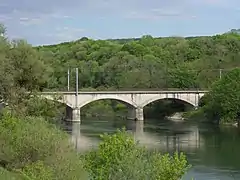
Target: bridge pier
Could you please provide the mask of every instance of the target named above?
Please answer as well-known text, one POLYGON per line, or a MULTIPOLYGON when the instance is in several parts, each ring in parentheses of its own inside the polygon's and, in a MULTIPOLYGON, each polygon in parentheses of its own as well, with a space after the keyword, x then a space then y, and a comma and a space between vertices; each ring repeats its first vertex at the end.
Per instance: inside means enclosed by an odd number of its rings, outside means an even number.
POLYGON ((80 108, 76 108, 72 110, 72 121, 75 122, 80 122, 80 108))
POLYGON ((138 107, 137 109, 136 107, 136 120, 143 121, 144 119, 144 117, 143 108, 138 107))
POLYGON ((76 122, 80 122, 80 108, 78 108, 72 109, 71 107, 67 106, 66 109, 66 120, 69 121, 76 122))
POLYGON ((144 120, 143 109, 144 108, 140 108, 130 107, 129 106, 128 111, 127 119, 133 120, 137 120, 142 121, 144 120))

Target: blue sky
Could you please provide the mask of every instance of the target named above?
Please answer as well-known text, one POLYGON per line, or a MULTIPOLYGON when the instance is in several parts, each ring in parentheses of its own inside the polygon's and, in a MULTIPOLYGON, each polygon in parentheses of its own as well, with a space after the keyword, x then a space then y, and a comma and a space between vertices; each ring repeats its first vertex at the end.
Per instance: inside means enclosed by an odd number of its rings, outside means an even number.
POLYGON ((8 30, 7 35, 11 38, 21 38, 25 39, 30 43, 34 45, 45 44, 51 44, 79 39, 84 36, 96 39, 138 37, 148 34, 154 36, 181 36, 204 35, 210 35, 225 32, 233 28, 240 28, 240 0, 67 0, 0 0, 0 22, 6 26, 8 30))

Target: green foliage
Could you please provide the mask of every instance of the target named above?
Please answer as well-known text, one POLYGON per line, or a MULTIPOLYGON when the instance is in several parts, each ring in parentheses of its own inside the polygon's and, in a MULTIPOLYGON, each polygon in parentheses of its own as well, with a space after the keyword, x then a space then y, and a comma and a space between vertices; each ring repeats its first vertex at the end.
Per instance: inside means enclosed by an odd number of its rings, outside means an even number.
POLYGON ((54 175, 53 171, 51 167, 47 166, 41 161, 37 161, 24 167, 22 171, 20 172, 23 177, 30 180, 47 180, 54 179, 54 175))
POLYGON ((37 51, 33 49, 31 45, 27 44, 24 40, 14 41, 9 41, 6 39, 0 39, 0 77, 1 75, 0 82, 1 86, 0 87, 0 97, 3 101, 9 105, 12 110, 20 112, 24 111, 25 107, 24 100, 29 99, 32 92, 41 90, 41 87, 45 85, 47 82, 50 71, 51 73, 51 68, 47 67, 44 63, 41 56, 37 51))
POLYGON ((0 179, 3 180, 25 180, 21 175, 13 172, 8 171, 5 169, 1 167, 0 168, 0 179))
POLYGON ((232 123, 236 121, 239 117, 240 109, 240 103, 239 105, 240 99, 240 70, 239 68, 235 68, 224 76, 221 80, 217 81, 212 87, 210 91, 205 100, 205 103, 204 108, 205 112, 210 118, 214 118, 220 120, 220 123, 232 123))
MULTIPOLYGON (((66 108, 64 104, 59 103, 55 100, 56 101, 47 100, 49 99, 42 98, 36 95, 34 96, 33 96, 28 99, 24 100, 25 104, 24 103, 25 110, 21 112, 21 115, 25 116, 29 116, 42 117, 50 122, 57 124, 61 123, 59 122, 64 115, 65 110, 66 111, 65 107, 66 108)), ((58 98, 57 96, 56 98, 58 98)))
MULTIPOLYGON (((73 90, 75 86, 75 76, 73 68, 79 67, 79 83, 81 90, 89 87, 100 90, 120 89, 124 90, 155 89, 209 89, 213 83, 219 79, 220 75, 220 69, 223 69, 222 77, 234 67, 240 66, 240 53, 240 34, 233 32, 225 34, 206 37, 198 37, 184 38, 180 37, 154 38, 150 36, 144 36, 138 39, 108 40, 96 40, 86 39, 54 45, 37 47, 36 48, 44 58, 43 62, 53 69, 50 80, 48 78, 48 85, 44 87, 47 89, 66 89, 67 81, 66 73, 68 68, 71 68, 70 83, 70 88, 73 90)), ((91 103, 92 111, 90 112, 98 113, 100 107, 97 103, 95 109, 91 103)), ((116 109, 109 110, 109 104, 102 103, 103 107, 111 112, 116 111, 116 109)), ((153 107, 157 113, 156 108, 159 104, 153 107)))
MULTIPOLYGON (((106 88, 123 88, 127 89, 136 88, 140 88, 144 89, 151 88, 206 88, 210 87, 212 83, 219 79, 219 69, 229 69, 240 65, 239 58, 240 42, 239 44, 240 35, 236 33, 229 33, 227 34, 219 35, 208 37, 182 38, 173 37, 169 38, 153 38, 150 36, 144 36, 138 39, 119 41, 121 40, 96 40, 86 39, 78 41, 48 46, 37 47, 38 51, 45 57, 44 62, 54 68, 53 75, 49 84, 48 88, 62 88, 66 87, 66 73, 68 68, 72 68, 79 67, 79 73, 81 78, 79 78, 81 88, 86 88, 90 87, 97 88, 103 86, 106 88)), ((71 74, 71 88, 74 88, 74 71, 71 74)))
MULTIPOLYGON (((49 76, 52 72, 52 68, 46 65, 43 60, 41 54, 24 41, 22 40, 16 40, 10 41, 6 38, 0 40, 0 85, 0 99, 4 102, 8 104, 9 109, 19 115, 42 116, 44 115, 45 118, 51 118, 56 117, 56 113, 60 114, 60 105, 52 102, 45 101, 41 99, 37 96, 35 96, 37 91, 42 90, 42 87, 46 86, 49 76), (40 108, 41 110, 37 109, 40 108)), ((4 26, 0 25, 0 34, 2 30, 3 32, 4 26)))
POLYGON ((21 118, 13 116, 9 113, 4 113, 0 122, 0 143, 2 148, 0 150, 0 160, 1 166, 5 167, 10 170, 20 172, 24 177, 28 177, 31 179, 46 179, 71 180, 84 178, 85 174, 82 168, 80 157, 75 151, 70 143, 67 135, 55 126, 38 117, 29 117, 21 118))
POLYGON ((5 161, 7 166, 11 168, 19 168, 23 167, 30 162, 34 162, 38 160, 44 159, 54 154, 59 151, 62 144, 62 139, 64 136, 62 132, 53 126, 51 127, 50 125, 40 118, 35 118, 27 117, 24 119, 20 119, 13 117, 9 114, 5 114, 2 118, 0 125, 1 130, 0 134, 1 140, 1 146, 3 147, 1 150, 1 159, 5 161), (52 131, 56 133, 52 135, 52 131), (51 143, 51 146, 47 145, 51 143))
POLYGON ((173 157, 167 154, 162 156, 159 152, 149 153, 144 147, 140 147, 135 141, 131 135, 124 130, 122 131, 118 130, 115 134, 111 135, 106 134, 100 137, 104 140, 100 143, 98 150, 91 151, 87 153, 84 157, 85 161, 85 169, 89 171, 92 179, 101 180, 113 179, 124 180, 130 179, 134 180, 141 179, 172 180, 176 180, 182 177, 189 167, 187 163, 186 157, 182 154, 178 154, 176 153, 173 157))

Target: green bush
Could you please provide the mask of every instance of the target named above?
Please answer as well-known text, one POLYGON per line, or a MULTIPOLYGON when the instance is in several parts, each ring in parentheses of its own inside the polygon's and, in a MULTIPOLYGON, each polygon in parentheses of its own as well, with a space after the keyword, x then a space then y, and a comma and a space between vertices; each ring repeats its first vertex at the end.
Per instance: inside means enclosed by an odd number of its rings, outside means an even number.
POLYGON ((24 177, 30 177, 30 179, 42 179, 75 180, 85 179, 86 174, 83 170, 79 155, 77 153, 73 148, 67 135, 55 126, 38 117, 29 117, 21 118, 13 116, 9 113, 4 113, 0 122, 0 161, 2 166, 12 171, 21 172, 24 177))
POLYGON ((108 135, 106 134, 101 136, 102 140, 103 140, 100 144, 98 150, 91 151, 84 155, 84 161, 85 169, 89 172, 92 179, 97 180, 125 180, 129 179, 134 180, 144 179, 157 180, 176 180, 180 179, 189 167, 186 158, 183 154, 175 154, 173 157, 168 154, 162 155, 160 153, 156 152, 151 153, 144 148, 139 146, 135 141, 131 135, 124 130, 122 131, 118 130, 114 135, 108 135))

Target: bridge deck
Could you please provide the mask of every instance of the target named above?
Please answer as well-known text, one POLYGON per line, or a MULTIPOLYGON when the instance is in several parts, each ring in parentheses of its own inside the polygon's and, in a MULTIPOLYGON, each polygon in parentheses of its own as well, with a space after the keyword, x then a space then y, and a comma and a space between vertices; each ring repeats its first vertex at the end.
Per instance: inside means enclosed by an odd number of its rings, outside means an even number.
MULTIPOLYGON (((79 91, 78 94, 164 94, 171 93, 180 94, 200 93, 206 93, 209 91, 199 90, 201 91, 193 90, 188 90, 184 91, 185 90, 181 91, 79 91)), ((72 91, 60 91, 56 92, 40 92, 43 94, 76 94, 76 92, 72 91)))

